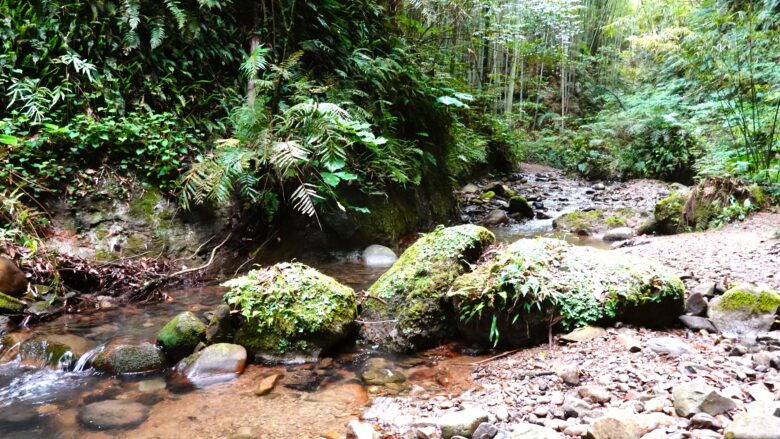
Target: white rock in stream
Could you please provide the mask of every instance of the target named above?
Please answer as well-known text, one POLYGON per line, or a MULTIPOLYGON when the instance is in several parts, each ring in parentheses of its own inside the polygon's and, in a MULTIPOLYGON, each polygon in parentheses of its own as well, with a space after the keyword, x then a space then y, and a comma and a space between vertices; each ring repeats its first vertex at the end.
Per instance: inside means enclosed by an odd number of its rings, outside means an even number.
POLYGON ((365 265, 373 267, 387 267, 392 266, 397 259, 397 256, 391 248, 379 245, 371 245, 364 250, 362 254, 362 258, 365 264, 365 265))

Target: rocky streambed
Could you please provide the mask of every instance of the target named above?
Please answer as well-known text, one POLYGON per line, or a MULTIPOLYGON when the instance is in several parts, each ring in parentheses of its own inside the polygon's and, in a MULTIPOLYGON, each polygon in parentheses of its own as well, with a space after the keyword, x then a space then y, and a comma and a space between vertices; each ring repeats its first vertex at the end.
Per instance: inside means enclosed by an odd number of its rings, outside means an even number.
MULTIPOLYGON (((588 183, 568 179, 556 171, 526 165, 520 174, 462 188, 463 221, 485 224, 439 228, 420 238, 387 270, 395 256, 386 248, 372 246, 359 261, 328 258, 305 265, 297 262, 270 264, 224 284, 228 287, 170 292, 170 302, 83 315, 67 315, 29 331, 17 331, 4 338, 0 358, 0 432, 5 437, 180 437, 279 438, 295 437, 354 438, 576 438, 771 437, 777 430, 775 394, 780 364, 780 337, 773 329, 780 296, 769 287, 744 285, 729 289, 732 280, 765 281, 774 277, 750 268, 742 273, 711 266, 712 276, 673 263, 671 268, 647 259, 641 249, 652 248, 663 263, 667 254, 654 236, 636 237, 651 218, 658 222, 657 201, 682 190, 656 182, 588 183), (518 239, 538 235, 561 237, 585 247, 550 238, 518 239), (615 231, 628 228, 617 240, 615 231)), ((770 236, 745 255, 766 255, 770 266, 775 245, 770 236)))

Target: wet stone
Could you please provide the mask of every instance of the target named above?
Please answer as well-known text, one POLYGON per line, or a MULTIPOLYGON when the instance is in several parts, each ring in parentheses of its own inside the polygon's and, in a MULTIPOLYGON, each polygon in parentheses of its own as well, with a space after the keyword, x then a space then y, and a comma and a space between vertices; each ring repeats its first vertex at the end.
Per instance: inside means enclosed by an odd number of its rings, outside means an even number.
POLYGON ((315 370, 304 370, 296 370, 285 378, 284 386, 292 389, 306 391, 311 391, 316 390, 322 378, 315 370))
POLYGON ((90 404, 83 407, 79 410, 77 417, 79 423, 85 427, 96 430, 123 429, 132 428, 137 426, 144 422, 148 417, 149 413, 149 409, 142 404, 135 402, 123 400, 108 400, 90 404))

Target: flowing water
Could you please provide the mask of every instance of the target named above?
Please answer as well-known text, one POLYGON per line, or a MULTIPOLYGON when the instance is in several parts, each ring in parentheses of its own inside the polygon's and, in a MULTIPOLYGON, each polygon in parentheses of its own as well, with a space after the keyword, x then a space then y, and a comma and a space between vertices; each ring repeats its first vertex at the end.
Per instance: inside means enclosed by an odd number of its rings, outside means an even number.
MULTIPOLYGON (((172 300, 160 303, 129 305, 99 312, 63 315, 52 321, 39 324, 30 331, 18 331, 12 335, 21 339, 40 335, 68 344, 80 358, 67 369, 24 364, 9 351, 0 360, 0 437, 7 438, 195 438, 227 437, 243 431, 260 438, 293 438, 340 437, 348 420, 358 417, 373 396, 409 392, 446 392, 467 382, 470 370, 466 363, 473 360, 470 356, 463 360, 446 346, 414 357, 393 358, 393 366, 409 378, 403 385, 364 386, 356 373, 372 353, 368 347, 346 347, 344 352, 317 365, 318 373, 324 378, 316 391, 306 392, 289 389, 279 384, 270 395, 256 396, 254 391, 261 379, 271 373, 289 374, 300 368, 315 367, 311 365, 286 368, 251 365, 235 380, 194 390, 181 390, 167 374, 116 378, 100 374, 89 368, 89 360, 97 354, 105 343, 118 339, 153 341, 158 330, 175 314, 187 310, 202 314, 221 302, 224 290, 216 286, 167 291, 172 300), (151 408, 148 419, 135 429, 100 431, 86 429, 77 421, 78 409, 86 404, 107 399, 123 399, 142 402, 151 408)), ((354 261, 355 257, 308 263, 358 290, 366 289, 386 269, 368 267, 354 261)))

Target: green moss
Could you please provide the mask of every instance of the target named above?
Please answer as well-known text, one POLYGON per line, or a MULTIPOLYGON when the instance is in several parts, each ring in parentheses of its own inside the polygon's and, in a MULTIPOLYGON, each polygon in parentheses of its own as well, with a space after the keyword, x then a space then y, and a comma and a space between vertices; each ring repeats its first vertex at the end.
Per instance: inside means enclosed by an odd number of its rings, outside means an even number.
POLYGON ((578 210, 564 215, 554 220, 553 225, 556 229, 562 229, 568 231, 579 233, 587 233, 589 234, 597 230, 599 225, 603 223, 605 215, 604 210, 598 210, 582 211, 578 210))
POLYGON ((624 226, 628 223, 627 222, 626 218, 623 217, 618 215, 612 215, 605 219, 605 224, 610 227, 619 227, 624 226))
POLYGON ((24 305, 22 302, 15 298, 2 293, 0 293, 0 313, 9 313, 16 313, 20 312, 24 309, 24 305))
POLYGON ((718 306, 723 309, 732 311, 741 310, 756 314, 774 313, 780 305, 780 295, 776 292, 767 288, 754 287, 749 285, 739 285, 726 292, 718 301, 718 306))
POLYGON ((452 326, 451 316, 444 304, 443 297, 449 287, 458 276, 469 269, 469 264, 478 259, 484 249, 495 241, 494 235, 485 228, 473 225, 464 225, 448 228, 439 228, 421 238, 405 251, 394 265, 369 288, 369 298, 363 304, 363 320, 376 321, 397 320, 395 327, 397 334, 391 341, 388 334, 383 334, 388 337, 374 342, 391 343, 394 350, 409 350, 420 349, 444 338, 452 326))
POLYGON ((678 190, 673 192, 667 197, 656 203, 654 210, 654 215, 656 223, 656 229, 659 233, 666 234, 675 234, 684 231, 685 226, 683 222, 683 210, 689 196, 689 192, 684 190, 678 190))
POLYGON ((258 270, 253 270, 245 276, 224 283, 230 290, 224 297, 231 307, 240 310, 247 322, 236 333, 236 342, 256 354, 278 354, 299 353, 308 354, 320 349, 326 349, 347 335, 357 314, 356 296, 353 290, 311 268, 299 263, 284 263, 258 270))
POLYGON ((479 198, 483 201, 487 201, 492 199, 495 198, 496 194, 494 191, 485 191, 479 198))
POLYGON ((544 314, 544 310, 551 309, 562 318, 562 326, 569 329, 606 320, 620 319, 627 322, 654 318, 657 325, 662 325, 674 319, 682 308, 684 285, 671 271, 651 261, 594 249, 574 246, 558 240, 547 239, 517 241, 471 273, 465 274, 456 280, 450 293, 455 302, 462 320, 468 322, 494 317, 499 320, 493 325, 511 332, 516 321, 522 328, 523 320, 534 314, 544 314), (666 313, 650 313, 657 308, 664 309, 666 313))
POLYGON ((162 347, 168 361, 173 363, 190 354, 200 342, 205 339, 206 331, 206 325, 196 315, 191 312, 187 311, 176 316, 165 325, 157 334, 157 343, 162 347))

